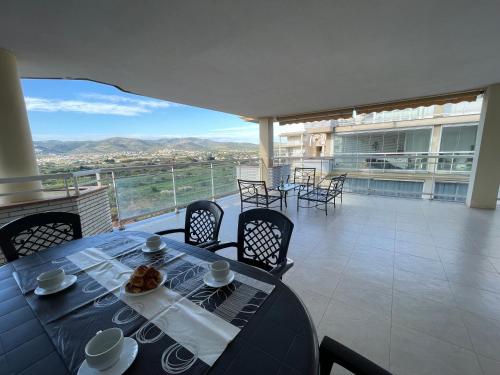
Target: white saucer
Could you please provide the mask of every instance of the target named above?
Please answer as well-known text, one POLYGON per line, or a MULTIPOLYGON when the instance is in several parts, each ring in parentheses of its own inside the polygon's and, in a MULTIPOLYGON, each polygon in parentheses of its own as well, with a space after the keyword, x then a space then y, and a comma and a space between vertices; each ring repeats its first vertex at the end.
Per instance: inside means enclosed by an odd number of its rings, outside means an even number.
POLYGON ((160 246, 156 249, 151 249, 147 247, 148 246, 144 244, 142 247, 142 251, 146 253, 153 253, 161 251, 166 249, 166 243, 162 241, 160 246))
POLYGON ((162 278, 160 282, 156 288, 148 290, 143 292, 137 293, 131 293, 127 292, 125 287, 128 282, 128 280, 125 281, 122 285, 121 289, 121 293, 127 296, 133 297, 146 295, 155 291, 165 283, 167 279, 167 273, 165 272, 160 271, 161 275, 162 273, 162 278))
POLYGON ((37 287, 33 292, 37 295, 43 296, 53 294, 61 291, 69 287, 75 283, 77 279, 77 275, 66 275, 64 281, 56 287, 54 288, 48 289, 37 287))
POLYGON ((204 277, 203 279, 205 284, 211 287, 217 288, 225 286, 229 284, 234 280, 235 276, 234 272, 233 271, 229 271, 229 273, 226 279, 221 281, 216 281, 213 277, 211 273, 212 272, 207 272, 204 277))
POLYGON ((138 352, 138 345, 135 339, 129 337, 125 337, 124 340, 123 349, 120 358, 116 364, 109 368, 105 370, 101 371, 96 369, 90 368, 85 359, 82 363, 78 371, 77 375, 120 375, 124 373, 131 365, 134 361, 137 356, 138 352))

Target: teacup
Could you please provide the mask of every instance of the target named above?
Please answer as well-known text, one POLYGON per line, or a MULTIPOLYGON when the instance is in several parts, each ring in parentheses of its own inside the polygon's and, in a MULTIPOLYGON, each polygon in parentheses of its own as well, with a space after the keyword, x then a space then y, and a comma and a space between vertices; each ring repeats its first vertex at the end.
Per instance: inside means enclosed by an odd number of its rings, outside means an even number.
POLYGON ((112 328, 102 331, 98 331, 94 337, 86 344, 85 351, 85 355, 88 366, 101 371, 111 367, 118 362, 123 348, 124 337, 122 329, 117 328, 112 328))
POLYGON ((57 287, 64 281, 65 277, 65 271, 60 268, 59 269, 55 269, 42 273, 37 277, 37 281, 40 288, 46 289, 48 290, 53 289, 57 287))
POLYGON ((148 237, 146 241, 146 245, 149 249, 154 250, 158 249, 161 245, 161 237, 158 235, 153 235, 149 237, 148 237))
POLYGON ((219 260, 210 264, 210 270, 213 278, 217 281, 222 281, 226 279, 229 274, 230 269, 230 265, 227 261, 223 260, 219 260))

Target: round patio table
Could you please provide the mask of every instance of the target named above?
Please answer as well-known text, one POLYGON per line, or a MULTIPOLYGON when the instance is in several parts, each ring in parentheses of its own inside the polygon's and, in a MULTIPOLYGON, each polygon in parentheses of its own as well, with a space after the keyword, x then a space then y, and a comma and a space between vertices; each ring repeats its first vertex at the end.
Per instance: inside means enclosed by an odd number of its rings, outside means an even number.
MULTIPOLYGON (((273 290, 254 315, 236 336, 209 370, 209 374, 318 374, 318 345, 314 326, 308 312, 301 301, 293 291, 278 279, 264 271, 229 259, 232 269, 242 274, 275 286, 273 290)), ((71 374, 60 354, 35 314, 26 300, 31 292, 23 295, 19 286, 13 276, 13 271, 36 266, 40 257, 30 256, 21 258, 0 268, 0 369, 2 374, 71 374)), ((57 259, 93 246, 112 236, 131 234, 146 238, 150 233, 128 232, 108 233, 69 242, 43 251, 43 259, 57 259)), ((223 258, 218 254, 166 238, 168 246, 208 262, 223 258)), ((145 374, 144 369, 135 368, 133 364, 126 374, 145 374)))

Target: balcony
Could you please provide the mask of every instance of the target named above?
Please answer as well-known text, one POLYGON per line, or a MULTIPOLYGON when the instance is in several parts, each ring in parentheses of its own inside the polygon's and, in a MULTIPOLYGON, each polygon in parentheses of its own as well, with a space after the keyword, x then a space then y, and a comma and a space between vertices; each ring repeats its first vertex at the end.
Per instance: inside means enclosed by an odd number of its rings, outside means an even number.
MULTIPOLYGON (((458 373, 480 374, 478 363, 489 363, 488 357, 496 356, 500 347, 500 326, 497 319, 500 312, 500 236, 500 213, 469 209, 461 204, 424 200, 407 199, 346 194, 343 201, 328 218, 320 211, 313 209, 295 209, 295 200, 291 198, 286 213, 296 225, 288 255, 295 260, 295 265, 283 280, 297 292, 306 305, 315 323, 319 339, 324 335, 335 337, 370 359, 398 374, 429 373, 439 374, 454 370, 458 373)), ((239 197, 235 195, 218 200, 225 212, 221 233, 222 241, 235 241, 237 219, 239 212, 239 197)), ((179 215, 169 214, 126 225, 125 230, 153 231, 182 226, 184 218, 182 210, 179 215)), ((226 256, 235 257, 230 249, 221 253, 226 256)))
MULTIPOLYGON (((464 205, 430 200, 381 197, 346 193, 343 203, 338 205, 328 217, 314 208, 295 210, 295 197, 290 197, 288 208, 284 212, 296 225, 288 255, 295 261, 295 266, 283 279, 301 297, 312 316, 320 339, 324 335, 337 338, 356 351, 395 373, 410 373, 423 361, 430 372, 440 373, 444 362, 474 373, 482 362, 494 355, 491 348, 500 347, 500 335, 490 333, 497 332, 500 294, 500 236, 500 213, 468 209, 464 205)), ((224 241, 235 240, 240 198, 236 194, 236 178, 258 179, 261 166, 259 160, 238 160, 92 170, 66 174, 30 177, 43 181, 42 191, 46 198, 68 200, 99 194, 110 201, 108 210, 98 207, 80 213, 89 217, 81 223, 97 223, 103 214, 126 231, 152 232, 184 225, 184 205, 198 199, 217 199, 225 211, 220 237, 224 241)), ((292 166, 315 166, 320 178, 347 170, 350 174, 379 172, 391 177, 396 174, 444 176, 467 175, 472 155, 371 155, 352 156, 288 160, 292 166)), ((232 250, 222 250, 221 255, 234 258, 232 250)), ((20 209, 22 215, 30 213, 29 207, 20 209)), ((3 179, 0 183, 12 183, 18 181, 3 179)), ((351 182, 346 189, 355 190, 351 182)), ((378 192, 389 196, 390 191, 378 192)))

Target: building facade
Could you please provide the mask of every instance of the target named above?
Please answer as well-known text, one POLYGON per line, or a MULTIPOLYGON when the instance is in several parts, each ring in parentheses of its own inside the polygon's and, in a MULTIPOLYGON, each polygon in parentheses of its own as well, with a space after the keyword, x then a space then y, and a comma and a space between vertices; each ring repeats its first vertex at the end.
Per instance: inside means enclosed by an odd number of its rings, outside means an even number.
POLYGON ((287 159, 290 164, 319 167, 322 174, 347 172, 349 177, 345 188, 353 192, 464 201, 466 194, 469 175, 471 170, 482 98, 478 98, 475 102, 466 102, 360 115, 353 118, 282 126, 278 129, 279 139, 276 156, 283 164, 287 159))

